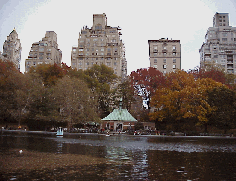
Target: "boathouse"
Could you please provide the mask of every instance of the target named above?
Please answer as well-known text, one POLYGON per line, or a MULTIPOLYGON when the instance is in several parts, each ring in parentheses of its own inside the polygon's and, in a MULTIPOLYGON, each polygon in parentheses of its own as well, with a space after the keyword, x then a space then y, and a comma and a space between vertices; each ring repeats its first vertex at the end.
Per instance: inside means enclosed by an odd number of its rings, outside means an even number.
POLYGON ((102 129, 119 132, 119 131, 134 130, 134 126, 137 121, 128 111, 127 109, 122 109, 122 98, 120 101, 119 109, 115 109, 106 117, 102 119, 101 129, 102 129))

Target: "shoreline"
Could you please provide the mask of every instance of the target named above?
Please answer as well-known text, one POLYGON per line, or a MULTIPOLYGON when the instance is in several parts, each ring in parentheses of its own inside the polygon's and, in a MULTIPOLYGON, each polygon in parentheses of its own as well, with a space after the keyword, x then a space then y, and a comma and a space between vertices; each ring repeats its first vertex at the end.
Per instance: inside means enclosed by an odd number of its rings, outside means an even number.
MULTIPOLYGON (((137 135, 139 134, 133 135, 122 133, 120 134, 116 133, 114 134, 110 134, 110 136, 126 136, 143 137, 161 137, 165 138, 166 137, 171 138, 169 137, 178 138, 223 138, 232 139, 236 139, 236 137, 234 136, 224 135, 220 135, 198 136, 182 136, 176 135, 178 136, 164 135, 137 135)), ((6 130, 2 129, 1 131, 1 135, 5 132, 12 132, 27 133, 38 134, 42 134, 56 135, 57 132, 43 131, 34 131, 16 130, 6 130)), ((64 135, 81 135, 100 135, 105 136, 108 134, 104 133, 72 133, 64 132, 64 135)))

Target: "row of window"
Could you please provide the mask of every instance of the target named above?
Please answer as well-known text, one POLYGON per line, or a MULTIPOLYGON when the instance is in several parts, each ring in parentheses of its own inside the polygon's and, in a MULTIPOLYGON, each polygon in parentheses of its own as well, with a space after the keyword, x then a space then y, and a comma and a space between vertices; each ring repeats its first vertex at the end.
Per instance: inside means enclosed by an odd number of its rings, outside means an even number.
MULTIPOLYGON (((158 46, 154 45, 156 46, 153 46, 153 50, 157 50, 156 51, 158 50, 158 46)), ((172 50, 176 50, 176 46, 174 46, 176 45, 172 46, 172 50)), ((167 50, 167 47, 166 46, 162 46, 163 49, 166 50, 167 50)))
MULTIPOLYGON (((86 48, 79 48, 79 52, 81 52, 88 51, 86 52, 94 51, 99 52, 99 51, 103 52, 106 50, 103 48, 98 49, 90 48, 92 49, 86 48)), ((115 54, 116 53, 118 52, 118 48, 110 49, 112 48, 107 48, 106 51, 108 52, 112 52, 112 50, 115 54)), ((73 48, 72 51, 74 53, 76 53, 77 49, 75 48, 73 48)))
MULTIPOLYGON (((167 59, 163 59, 163 63, 167 63, 167 59)), ((157 63, 158 60, 156 59, 154 59, 154 63, 157 63)), ((174 62, 172 63, 176 63, 176 59, 171 60, 174 62)))
MULTIPOLYGON (((161 65, 164 66, 161 68, 166 69, 167 69, 167 65, 165 64, 161 65)), ((175 64, 171 66, 173 67, 171 68, 176 69, 177 66, 175 64)), ((158 68, 158 66, 156 65, 154 65, 154 68, 158 68)))
MULTIPOLYGON (((103 53, 84 53, 80 52, 79 54, 80 56, 87 55, 85 56, 93 55, 97 55, 104 56, 106 54, 103 53)), ((112 56, 112 55, 111 53, 107 53, 106 55, 108 56, 112 56)), ((117 53, 112 54, 115 55, 113 56, 117 56, 119 54, 117 53)))
MULTIPOLYGON (((111 57, 106 58, 100 57, 102 58, 90 58, 92 59, 88 58, 85 58, 79 57, 78 60, 118 60, 118 58, 114 57, 116 58, 109 58, 111 57)), ((76 61, 75 57, 73 60, 72 58, 72 61, 76 61)))
MULTIPOLYGON (((175 56, 180 53, 173 52, 171 53, 168 54, 170 55, 175 56)), ((159 53, 159 55, 167 56, 167 52, 162 52, 164 53, 159 53)), ((158 53, 153 53, 153 56, 158 56, 158 53)))

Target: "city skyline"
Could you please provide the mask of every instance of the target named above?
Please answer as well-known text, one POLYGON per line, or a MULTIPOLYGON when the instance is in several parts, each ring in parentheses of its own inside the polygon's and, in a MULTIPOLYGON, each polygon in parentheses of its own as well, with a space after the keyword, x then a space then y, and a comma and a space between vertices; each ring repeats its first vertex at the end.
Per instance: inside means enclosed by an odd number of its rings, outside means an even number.
POLYGON ((1 53, 3 44, 9 34, 15 27, 22 45, 21 66, 21 71, 24 72, 25 59, 27 59, 32 43, 37 42, 43 37, 46 31, 56 31, 58 39, 58 48, 62 50, 62 61, 71 67, 71 47, 76 46, 81 29, 85 26, 91 27, 93 14, 99 14, 106 13, 108 20, 108 24, 115 27, 119 26, 122 30, 122 39, 126 49, 127 71, 128 76, 131 72, 141 68, 146 68, 150 66, 148 40, 152 39, 169 38, 180 40, 181 44, 181 68, 185 70, 192 69, 200 64, 200 59, 199 50, 204 40, 207 29, 212 26, 212 18, 216 12, 229 13, 229 22, 230 26, 236 26, 236 11, 235 13, 236 2, 228 0, 221 2, 220 0, 214 1, 201 0, 191 1, 168 1, 164 2, 158 1, 149 1, 145 2, 137 1, 131 12, 131 4, 125 1, 120 1, 114 5, 108 1, 93 1, 87 2, 66 1, 68 2, 51 0, 31 1, 23 0, 19 2, 15 0, 3 0, 0 4, 2 8, 0 11, 1 16, 0 21, 0 26, 1 30, 0 39, 1 53))

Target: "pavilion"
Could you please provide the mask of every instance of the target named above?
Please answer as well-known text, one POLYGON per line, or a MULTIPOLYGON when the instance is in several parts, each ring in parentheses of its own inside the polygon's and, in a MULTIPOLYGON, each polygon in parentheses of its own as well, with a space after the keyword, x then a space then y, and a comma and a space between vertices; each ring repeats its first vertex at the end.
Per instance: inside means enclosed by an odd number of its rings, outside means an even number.
POLYGON ((122 98, 120 101, 119 109, 115 109, 106 117, 102 119, 101 129, 107 129, 111 131, 115 131, 117 132, 122 131, 120 132, 127 130, 134 130, 134 126, 137 121, 128 111, 127 109, 122 109, 122 98))

